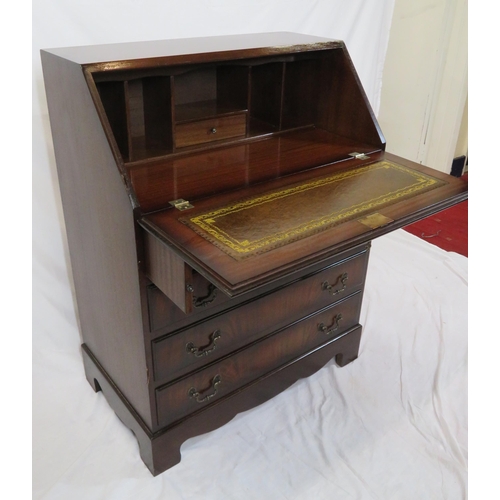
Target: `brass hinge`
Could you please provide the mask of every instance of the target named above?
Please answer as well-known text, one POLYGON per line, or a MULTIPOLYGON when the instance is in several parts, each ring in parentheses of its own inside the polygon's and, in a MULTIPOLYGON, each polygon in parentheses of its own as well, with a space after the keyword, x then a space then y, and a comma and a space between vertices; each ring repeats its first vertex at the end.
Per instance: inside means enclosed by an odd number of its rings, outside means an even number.
POLYGON ((181 211, 182 211, 189 209, 194 208, 194 207, 189 201, 182 199, 175 199, 177 200, 170 201, 169 204, 181 211))
POLYGON ((355 159, 359 159, 363 160, 365 159, 369 159, 370 157, 363 153, 353 152, 348 155, 351 156, 355 158, 355 159))

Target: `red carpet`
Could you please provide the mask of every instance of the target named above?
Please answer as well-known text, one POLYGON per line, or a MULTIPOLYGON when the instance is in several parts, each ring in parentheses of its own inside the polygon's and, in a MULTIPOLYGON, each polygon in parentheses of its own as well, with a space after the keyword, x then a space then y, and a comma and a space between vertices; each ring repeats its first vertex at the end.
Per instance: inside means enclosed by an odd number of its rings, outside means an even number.
MULTIPOLYGON (((468 199, 448 209, 415 223, 408 226, 404 227, 405 230, 447 251, 452 251, 468 257, 468 199)), ((462 178, 467 179, 467 174, 462 178)))

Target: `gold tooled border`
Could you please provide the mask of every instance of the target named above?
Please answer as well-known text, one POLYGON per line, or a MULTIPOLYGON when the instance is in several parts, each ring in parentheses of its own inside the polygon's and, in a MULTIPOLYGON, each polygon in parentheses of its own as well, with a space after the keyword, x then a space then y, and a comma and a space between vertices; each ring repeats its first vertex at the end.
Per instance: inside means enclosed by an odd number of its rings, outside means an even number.
POLYGON ((419 192, 437 187, 444 182, 409 168, 387 161, 382 161, 376 163, 335 174, 285 189, 254 197, 198 215, 191 217, 184 217, 179 220, 213 243, 219 248, 237 259, 244 258, 256 253, 262 253, 321 231, 369 211, 400 199, 407 198, 419 192), (320 218, 309 221, 294 228, 279 232, 271 237, 267 237, 251 241, 239 241, 216 226, 217 218, 303 192, 346 179, 362 175, 369 170, 373 171, 381 168, 401 170, 415 178, 415 184, 387 193, 320 218))

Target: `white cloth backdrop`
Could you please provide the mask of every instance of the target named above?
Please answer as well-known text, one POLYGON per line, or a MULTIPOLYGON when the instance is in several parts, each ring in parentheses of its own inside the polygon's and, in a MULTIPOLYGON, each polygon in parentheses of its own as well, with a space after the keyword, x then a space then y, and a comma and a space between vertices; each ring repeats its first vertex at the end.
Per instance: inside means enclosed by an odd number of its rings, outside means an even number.
POLYGON ((241 415, 219 430, 187 441, 182 448, 182 463, 154 479, 140 460, 135 437, 118 421, 100 393, 95 395, 84 378, 62 214, 38 52, 39 48, 252 32, 293 31, 345 40, 375 112, 378 108, 382 71, 394 0, 338 0, 307 2, 300 0, 263 0, 110 1, 36 0, 33 4, 33 488, 35 499, 172 499, 392 499, 459 499, 465 497, 467 432, 466 414, 467 322, 467 259, 436 248, 402 231, 374 241, 362 314, 364 329, 359 360, 341 369, 331 363, 307 380, 302 380, 274 400, 241 415))

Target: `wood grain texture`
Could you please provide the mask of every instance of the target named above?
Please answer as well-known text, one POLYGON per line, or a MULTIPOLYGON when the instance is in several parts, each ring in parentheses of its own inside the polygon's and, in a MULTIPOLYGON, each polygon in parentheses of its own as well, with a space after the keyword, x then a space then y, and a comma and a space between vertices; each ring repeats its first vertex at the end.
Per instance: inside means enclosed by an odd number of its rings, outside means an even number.
POLYGON ((230 138, 243 137, 246 135, 246 123, 247 121, 245 112, 227 116, 210 118, 198 121, 176 124, 175 143, 176 148, 181 148, 194 145, 218 141, 230 138))
POLYGON ((152 424, 148 386, 138 276, 134 218, 130 199, 114 159, 89 92, 81 67, 51 54, 42 52, 42 62, 65 221, 82 338, 90 347, 130 403, 148 424, 152 424))
POLYGON ((303 170, 312 169, 331 163, 345 160, 352 151, 371 153, 378 150, 369 145, 357 143, 318 129, 308 129, 299 131, 289 132, 264 140, 214 149, 209 151, 201 151, 144 164, 127 167, 133 188, 144 212, 155 211, 166 207, 169 201, 178 198, 193 200, 213 194, 218 194, 286 176, 303 170))
POLYGON ((192 304, 191 295, 187 293, 186 285, 191 282, 191 269, 186 265, 185 261, 176 254, 168 249, 163 247, 158 240, 150 235, 145 234, 144 244, 145 252, 145 273, 154 284, 184 313, 189 314, 192 310, 192 304))
POLYGON ((361 302, 358 294, 326 310, 296 322, 285 329, 266 337, 261 338, 229 356, 179 380, 157 389, 158 420, 161 426, 169 425, 188 414, 196 412, 248 384, 254 380, 303 355, 312 349, 327 342, 350 329, 357 324, 361 302), (337 321, 339 314, 342 318, 338 323, 338 329, 328 335, 323 332, 320 326, 329 325, 337 321), (199 393, 194 397, 193 392, 199 393))
POLYGON ((110 68, 106 71, 88 67, 99 89, 104 108, 115 113, 109 119, 116 141, 120 146, 124 161, 130 163, 138 160, 147 161, 159 157, 166 157, 178 149, 199 146, 205 143, 238 142, 301 127, 315 127, 353 140, 360 145, 365 141, 374 149, 383 149, 385 143, 347 52, 339 46, 336 50, 323 50, 296 52, 291 49, 288 55, 242 59, 228 65, 226 61, 215 61, 211 64, 191 64, 178 67, 158 64, 149 68, 124 71, 110 68), (121 108, 116 95, 106 90, 117 88, 124 85, 128 124, 128 155, 117 112, 121 108), (152 109, 156 119, 145 132, 137 134, 135 124, 148 117, 152 109), (169 97, 174 104, 171 115, 164 104, 169 102, 169 97), (246 127, 242 125, 243 116, 238 114, 248 110, 246 127), (144 112, 135 104, 143 99, 144 112), (149 82, 162 82, 159 87, 149 82), (226 116, 237 113, 240 118, 226 116), (339 94, 345 91, 346 95, 340 99, 339 94))
POLYGON ((334 59, 334 66, 330 88, 334 88, 336 92, 330 92, 329 108, 327 117, 328 123, 327 130, 359 142, 367 142, 378 146, 385 150, 385 139, 377 121, 348 52, 344 45, 341 50, 333 51, 334 59))
POLYGON ((342 42, 325 38, 288 32, 266 33, 234 35, 140 42, 48 49, 53 54, 75 62, 82 65, 91 65, 102 70, 114 70, 141 67, 150 67, 161 64, 181 64, 201 62, 205 61, 236 60, 242 58, 267 56, 285 53, 297 53, 307 51, 324 50, 342 46, 342 42))
MULTIPOLYGON (((231 296, 248 291, 318 258, 334 254, 356 244, 360 244, 461 201, 467 196, 467 185, 461 180, 403 159, 387 153, 374 153, 367 162, 374 162, 386 159, 394 163, 404 165, 418 172, 422 172, 445 182, 443 186, 406 200, 394 202, 376 211, 395 221, 381 228, 371 229, 356 220, 349 221, 304 239, 292 242, 287 245, 242 261, 237 261, 177 220, 183 216, 182 212, 167 210, 144 216, 140 223, 145 229, 166 242, 195 269, 231 296)), ((212 198, 207 198, 196 203, 196 209, 200 211, 210 211, 233 202, 270 192, 275 189, 283 189, 288 186, 338 172, 346 168, 358 166, 365 160, 352 160, 330 165, 308 172, 302 172, 267 182, 265 186, 257 185, 212 198)), ((356 187, 369 193, 371 189, 370 185, 356 187)))
POLYGON ((362 328, 358 326, 341 336, 289 363, 283 365, 253 382, 243 391, 236 391, 224 399, 219 400, 204 410, 187 417, 175 424, 154 433, 150 432, 129 404, 89 350, 84 348, 84 359, 86 366, 86 373, 90 383, 94 388, 94 380, 98 382, 108 402, 125 425, 132 429, 138 440, 142 459, 153 475, 158 475, 181 461, 180 448, 184 441, 191 437, 203 434, 222 426, 237 415, 267 401, 300 380, 313 374, 334 358, 341 367, 357 359, 362 328))
MULTIPOLYGON (((155 148, 165 151, 170 151, 174 148, 172 139, 173 131, 171 101, 171 87, 170 78, 166 77, 150 77, 143 80, 143 95, 144 123, 145 129, 144 131, 146 148, 151 149, 155 148)), ((145 157, 144 152, 141 156, 145 157)))
MULTIPOLYGON (((275 396, 301 378, 312 374, 333 358, 342 366, 357 358, 361 333, 359 321, 370 240, 467 198, 466 183, 383 152, 386 144, 343 42, 287 33, 278 33, 55 49, 41 52, 82 335, 85 373, 94 390, 102 390, 114 411, 136 435, 143 460, 154 476, 180 461, 180 445, 187 439, 219 427, 237 415, 275 396), (251 197, 263 195, 385 159, 441 180, 440 188, 376 207, 387 226, 371 228, 354 219, 239 262, 182 223, 185 213, 169 207, 169 201, 183 197, 196 205, 192 212, 201 214, 251 197), (200 136, 212 119, 223 121, 209 126, 222 130, 222 141, 200 136), (368 153, 369 160, 351 158, 353 152, 368 153)), ((350 187, 358 202, 373 193, 373 180, 350 187)), ((316 205, 305 197, 298 207, 306 222, 315 221, 316 205)), ((288 219, 297 219, 297 207, 278 208, 276 232, 288 219)), ((320 204, 332 193, 320 194, 320 204)))
POLYGON ((207 363, 215 360, 246 344, 256 337, 266 335, 324 307, 328 306, 362 288, 369 254, 365 253, 354 258, 310 276, 271 294, 262 296, 250 302, 173 335, 156 339, 153 344, 153 355, 155 379, 159 381, 178 377, 207 363), (186 351, 186 344, 191 343, 197 346, 204 346, 210 344, 210 336, 215 332, 219 332, 220 338, 216 344, 216 349, 207 356, 197 357, 186 351), (331 293, 322 285, 327 282, 333 286, 337 293, 331 293), (340 281, 345 274, 345 288, 340 281))
MULTIPOLYGON (((223 294, 219 294, 214 304, 208 307, 195 310, 188 317, 154 285, 150 284, 147 288, 147 292, 149 308, 149 317, 150 335, 152 340, 157 339, 170 333, 184 329, 195 323, 202 322, 213 316, 222 314, 228 309, 243 305, 263 294, 267 295, 274 291, 279 291, 283 288, 294 284, 306 278, 327 268, 338 266, 361 255, 361 259, 368 263, 368 255, 362 256, 369 253, 370 244, 368 243, 337 254, 326 259, 321 259, 308 266, 306 266, 290 275, 281 278, 252 292, 245 293, 237 297, 230 298, 223 294), (230 304, 226 303, 230 299, 230 304)), ((193 271, 196 290, 202 288, 206 289, 207 280, 193 271), (197 275, 200 279, 200 288, 196 285, 197 275)))
POLYGON ((249 107, 250 117, 264 123, 268 124, 271 130, 281 130, 282 105, 283 83, 285 67, 284 63, 280 62, 269 62, 266 64, 258 65, 251 67, 250 103, 249 107))

